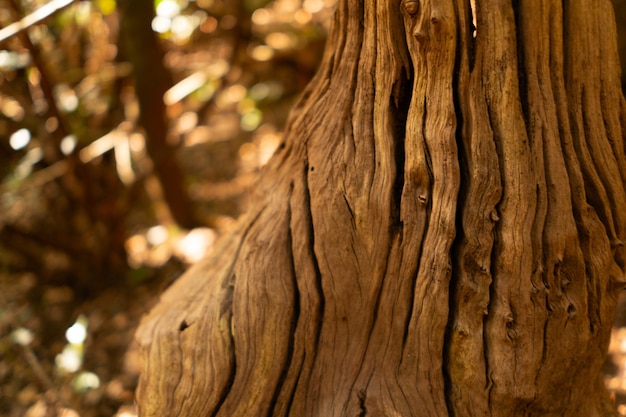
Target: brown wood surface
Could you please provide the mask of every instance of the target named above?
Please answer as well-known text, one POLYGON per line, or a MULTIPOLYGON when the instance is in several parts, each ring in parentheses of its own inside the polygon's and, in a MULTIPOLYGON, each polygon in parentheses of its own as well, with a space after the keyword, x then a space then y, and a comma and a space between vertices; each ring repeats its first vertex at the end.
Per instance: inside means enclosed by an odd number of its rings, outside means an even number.
POLYGON ((194 266, 165 293, 159 305, 145 319, 137 334, 144 366, 137 396, 142 416, 425 416, 601 416, 614 414, 600 376, 618 293, 624 284, 626 225, 625 103, 622 94, 613 14, 610 1, 496 0, 369 1, 339 0, 324 59, 318 73, 291 114, 284 141, 255 186, 250 212, 242 219, 238 230, 224 239, 211 257, 194 266))

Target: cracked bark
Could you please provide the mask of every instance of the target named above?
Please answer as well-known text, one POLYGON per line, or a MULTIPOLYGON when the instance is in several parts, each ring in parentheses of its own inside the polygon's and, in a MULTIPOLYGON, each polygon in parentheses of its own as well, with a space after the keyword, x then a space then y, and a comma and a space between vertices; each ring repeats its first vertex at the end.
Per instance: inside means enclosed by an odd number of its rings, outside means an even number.
POLYGON ((317 74, 292 112, 283 143, 258 180, 251 210, 211 257, 194 266, 165 293, 160 303, 144 320, 137 334, 144 366, 137 395, 142 416, 494 416, 601 416, 614 414, 601 381, 601 370, 618 293, 624 285, 626 218, 624 139, 626 113, 621 88, 611 4, 607 1, 487 0, 473 4, 466 0, 342 2, 338 4, 326 54, 317 74))

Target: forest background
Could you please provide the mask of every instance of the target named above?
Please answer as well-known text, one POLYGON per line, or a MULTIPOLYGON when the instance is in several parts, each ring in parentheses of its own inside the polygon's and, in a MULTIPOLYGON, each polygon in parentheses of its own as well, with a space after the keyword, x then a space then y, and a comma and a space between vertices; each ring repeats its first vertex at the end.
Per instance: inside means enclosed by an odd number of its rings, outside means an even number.
MULTIPOLYGON (((246 205, 246 191, 253 186, 257 174, 281 141, 281 132, 289 110, 314 73, 323 52, 327 26, 336 0, 0 0, 0 415, 34 417, 56 415, 68 417, 137 416, 133 400, 139 369, 132 335, 140 319, 157 300, 159 295, 191 264, 210 252, 217 238, 230 230, 246 205)), ((621 415, 626 415, 626 303, 621 302, 606 368, 606 381, 621 415)), ((626 0, 614 0, 622 50, 626 47, 626 0)))

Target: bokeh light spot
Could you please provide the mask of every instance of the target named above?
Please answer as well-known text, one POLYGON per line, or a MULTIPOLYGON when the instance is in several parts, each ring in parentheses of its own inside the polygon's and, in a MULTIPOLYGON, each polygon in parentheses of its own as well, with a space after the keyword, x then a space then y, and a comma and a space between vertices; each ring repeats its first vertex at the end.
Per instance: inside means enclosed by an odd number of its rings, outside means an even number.
POLYGON ((22 128, 13 133, 10 137, 9 142, 11 148, 15 150, 19 150, 27 146, 31 139, 31 134, 29 130, 25 128, 22 128))

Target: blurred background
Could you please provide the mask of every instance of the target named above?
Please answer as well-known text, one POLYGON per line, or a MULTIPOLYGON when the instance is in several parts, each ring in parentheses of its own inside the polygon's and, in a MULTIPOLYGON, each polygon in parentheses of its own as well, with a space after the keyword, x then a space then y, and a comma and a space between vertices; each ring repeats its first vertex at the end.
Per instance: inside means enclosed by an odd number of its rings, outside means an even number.
POLYGON ((137 381, 137 362, 131 338, 140 317, 157 299, 159 294, 191 264, 210 251, 215 240, 229 229, 246 205, 245 193, 281 140, 281 132, 291 106, 314 73, 323 52, 328 21, 335 0, 0 0, 0 415, 38 417, 60 413, 64 416, 134 416, 133 394, 137 381))
MULTIPOLYGON (((132 399, 138 376, 137 354, 131 338, 141 316, 157 301, 159 294, 191 264, 210 252, 218 236, 228 232, 246 205, 246 191, 280 142, 287 114, 320 61, 335 0, 0 0, 0 415, 35 417, 61 415, 65 417, 137 416, 132 399)), ((619 404, 626 389, 626 329, 616 324, 606 379, 619 404)), ((625 9, 623 0, 615 0, 616 10, 625 9)), ((620 28, 626 28, 626 22, 620 17, 620 28)))

